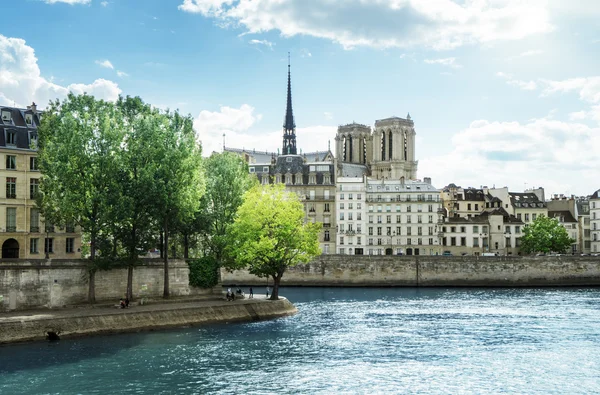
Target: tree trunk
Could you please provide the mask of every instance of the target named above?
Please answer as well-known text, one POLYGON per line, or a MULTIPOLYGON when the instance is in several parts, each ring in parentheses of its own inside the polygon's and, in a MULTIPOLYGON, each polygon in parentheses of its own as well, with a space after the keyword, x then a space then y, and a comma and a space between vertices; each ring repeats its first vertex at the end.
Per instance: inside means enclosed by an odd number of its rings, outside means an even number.
POLYGON ((93 304, 96 302, 95 295, 95 274, 96 270, 95 265, 96 245, 95 240, 95 234, 91 234, 90 251, 91 266, 89 269, 88 300, 89 304, 93 304))
POLYGON ((169 275, 168 252, 168 218, 169 217, 165 216, 163 227, 164 238, 164 242, 163 249, 161 250, 161 254, 164 249, 164 288, 163 297, 167 299, 170 295, 169 284, 169 275))
POLYGON ((164 258, 164 243, 163 232, 161 229, 159 238, 160 246, 160 257, 161 259, 164 258))
POLYGON ((279 296, 278 298, 279 292, 279 288, 280 282, 282 275, 275 275, 277 276, 273 276, 274 282, 273 289, 270 298, 270 300, 279 300, 279 296))
POLYGON ((184 235, 184 259, 188 259, 189 257, 189 237, 187 233, 187 231, 184 235))
POLYGON ((132 293, 132 289, 133 271, 134 267, 130 264, 128 268, 127 288, 126 293, 126 298, 130 300, 128 301, 133 301, 132 293))

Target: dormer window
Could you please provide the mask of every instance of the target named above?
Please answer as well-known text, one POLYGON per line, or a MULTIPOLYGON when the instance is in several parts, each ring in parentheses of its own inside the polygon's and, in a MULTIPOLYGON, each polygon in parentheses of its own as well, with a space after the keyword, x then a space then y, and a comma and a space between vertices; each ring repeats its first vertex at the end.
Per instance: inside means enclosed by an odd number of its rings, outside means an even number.
POLYGON ((33 125, 33 114, 25 114, 25 120, 26 124, 30 126, 33 125))
POLYGON ((250 167, 249 170, 250 173, 255 173, 255 167, 250 167))
POLYGON ((38 143, 38 136, 35 134, 30 132, 29 135, 29 142, 30 148, 37 149, 38 143))
POLYGON ((1 114, 2 120, 5 124, 6 123, 12 124, 12 115, 10 111, 6 110, 2 110, 1 114))
POLYGON ((6 145, 15 146, 16 144, 16 132, 14 131, 9 131, 6 131, 6 145))

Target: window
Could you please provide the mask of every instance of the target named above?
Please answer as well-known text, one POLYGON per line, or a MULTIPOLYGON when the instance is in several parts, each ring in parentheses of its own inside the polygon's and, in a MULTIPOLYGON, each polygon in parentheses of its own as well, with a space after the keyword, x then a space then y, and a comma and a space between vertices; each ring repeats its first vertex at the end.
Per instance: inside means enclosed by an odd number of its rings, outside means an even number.
POLYGON ((418 231, 418 235, 421 236, 422 236, 422 227, 419 226, 417 229, 418 231))
POLYGON ((479 231, 479 226, 475 225, 474 227, 473 225, 473 233, 478 233, 479 231))
POLYGON ((30 170, 35 171, 39 170, 38 168, 38 164, 37 157, 30 157, 30 170))
POLYGON ((412 243, 411 242, 411 238, 407 238, 407 245, 411 245, 412 243))
POLYGON ((529 214, 527 213, 525 213, 525 221, 528 222, 529 222, 529 214))
POLYGON ((518 220, 522 220, 522 216, 520 212, 519 214, 518 212, 517 217, 518 220))
POLYGON ((485 234, 489 233, 488 232, 488 227, 484 225, 483 227, 482 225, 482 232, 485 234))
POLYGON ((369 227, 368 229, 368 233, 371 237, 373 234, 373 227, 369 227))
POLYGON ((451 243, 451 246, 456 246, 456 237, 451 237, 450 239, 451 243))
POLYGON ((2 112, 2 121, 4 121, 6 123, 12 124, 12 115, 10 111, 6 110, 5 110, 3 111, 2 112))
POLYGON ((340 218, 340 220, 344 220, 344 213, 342 212, 340 212, 339 220, 340 218))
POLYGON ((461 237, 461 246, 465 246, 467 245, 466 238, 467 237, 461 237))
POLYGON ((391 236, 391 231, 392 233, 391 229, 392 229, 391 227, 387 227, 386 230, 386 234, 389 236, 391 236))
POLYGON ((6 169, 16 170, 16 156, 12 155, 7 155, 6 158, 6 169))
POLYGON ((352 200, 353 199, 353 195, 351 192, 348 197, 349 200, 352 200))
POLYGON ((462 233, 466 233, 466 228, 465 226, 461 226, 460 228, 460 232, 462 233))
POLYGON ((428 217, 428 223, 433 223, 433 217, 434 216, 430 215, 428 217))
POLYGON ((407 227, 407 235, 410 235, 408 236, 412 235, 412 229, 411 227, 407 227))
POLYGON ((380 205, 378 205, 377 210, 377 212, 382 212, 382 206, 380 205))
POLYGON ((66 233, 75 233, 75 226, 71 223, 67 223, 65 229, 66 233))
POLYGON ((344 200, 344 194, 342 194, 344 193, 340 194, 340 200, 344 200))
POLYGON ((344 224, 340 224, 338 225, 339 229, 339 232, 342 233, 344 232, 344 224))
POLYGON ((249 170, 250 173, 255 173, 255 167, 250 167, 249 170))
POLYGON ((349 203, 348 205, 348 209, 351 210, 353 209, 353 203, 349 203))
POLYGON ((30 232, 35 232, 35 233, 39 232, 39 209, 34 208, 30 208, 30 232))
POLYGON ((360 202, 358 202, 357 205, 357 209, 360 210, 362 209, 362 206, 360 202))
POLYGON ((357 200, 361 200, 361 194, 357 194, 357 200))
POLYGON ((450 232, 455 233, 456 231, 456 227, 454 226, 452 226, 450 232))
POLYGON ((377 235, 380 236, 382 235, 382 227, 378 227, 377 230, 377 235))
POLYGON ((357 214, 357 220, 359 220, 360 222, 361 218, 361 214, 359 211, 357 214))
POLYGON ((6 145, 15 146, 16 144, 16 132, 14 131, 7 131, 6 134, 6 145))
POLYGON ((418 215, 417 217, 417 221, 418 223, 422 223, 422 215, 418 215))
POLYGON ((13 208, 10 207, 6 208, 6 232, 16 232, 16 208, 13 208))
POLYGON ((340 236, 340 243, 338 244, 343 245, 344 245, 344 237, 342 236, 340 236))
POLYGON ((66 248, 65 252, 68 253, 74 253, 74 238, 70 237, 66 238, 66 248))
POLYGON ((44 252, 47 253, 53 253, 53 238, 45 238, 45 247, 44 252))
POLYGON ((431 225, 429 228, 428 226, 428 235, 433 235, 434 229, 431 225))
POLYGON ((35 199, 38 193, 39 189, 39 179, 30 179, 30 199, 35 199))
POLYGON ((537 217, 537 214, 533 213, 535 214, 532 214, 532 220, 535 221, 537 217))
POLYGON ((340 203, 339 209, 342 210, 344 209, 344 203, 340 203))
POLYGON ((473 239, 473 247, 479 247, 479 238, 475 237, 473 239))
POLYGON ((433 212, 433 205, 429 204, 428 207, 428 212, 433 212))
POLYGON ((479 209, 478 204, 475 204, 475 211, 479 211, 479 209))
POLYGON ((369 221, 369 223, 373 223, 373 216, 371 215, 369 215, 368 223, 369 221))
POLYGON ((12 177, 7 177, 6 180, 6 198, 15 199, 16 197, 16 178, 12 177))
POLYGON ((396 227, 396 235, 400 236, 401 234, 401 227, 396 227))
POLYGON ((387 215, 386 218, 386 223, 391 223, 391 215, 387 215))
POLYGON ((401 221, 401 217, 402 216, 398 215, 396 217, 396 223, 400 223, 401 221))
POLYGON ((359 237, 361 236, 357 237, 357 244, 360 245, 361 245, 361 237, 359 237))
POLYGON ((353 220, 353 214, 354 213, 350 212, 348 214, 348 220, 351 220, 349 221, 353 220))
POLYGON ((510 226, 505 226, 505 233, 509 234, 511 233, 510 226))
POLYGON ((383 216, 379 215, 377 217, 377 223, 382 223, 382 217, 383 216))
POLYGON ((269 167, 263 167, 263 173, 268 173, 269 171, 269 167))
POLYGON ((31 239, 30 240, 30 252, 31 254, 35 254, 39 253, 38 246, 39 239, 37 238, 33 238, 31 239))
POLYGON ((325 203, 324 205, 325 209, 324 207, 324 212, 330 212, 330 208, 329 203, 325 203))
POLYGON ((407 212, 411 212, 412 210, 411 209, 411 205, 408 205, 407 208, 407 212))
POLYGON ((410 223, 412 222, 411 217, 411 215, 407 215, 406 217, 407 221, 405 222, 410 223))
POLYGON ((53 233, 55 229, 54 230, 54 225, 48 222, 46 222, 45 225, 45 232, 49 233, 53 233))
POLYGON ((470 212, 471 208, 471 203, 468 203, 467 207, 468 205, 467 210, 469 210, 470 212))
POLYGON ((369 212, 373 212, 373 207, 374 206, 370 205, 369 204, 368 209, 369 212))

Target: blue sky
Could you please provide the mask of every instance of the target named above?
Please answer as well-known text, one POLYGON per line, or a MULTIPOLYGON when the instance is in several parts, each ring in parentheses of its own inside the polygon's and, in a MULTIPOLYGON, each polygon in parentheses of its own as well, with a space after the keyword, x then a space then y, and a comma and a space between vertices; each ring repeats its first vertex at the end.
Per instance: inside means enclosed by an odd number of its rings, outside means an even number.
POLYGON ((325 150, 339 125, 355 121, 372 126, 377 118, 412 115, 417 133, 418 177, 430 176, 439 188, 451 182, 464 186, 509 186, 512 191, 542 185, 550 193, 586 195, 599 188, 600 146, 600 3, 595 0, 371 0, 6 0, 2 11, 12 15, 0 24, 0 105, 26 105, 35 100, 42 107, 51 99, 64 97, 69 90, 112 100, 120 94, 141 96, 144 100, 162 108, 177 108, 192 115, 206 154, 220 149, 224 132, 227 146, 274 151, 281 146, 281 129, 285 108, 287 53, 291 52, 293 97, 299 147, 304 151, 325 150))

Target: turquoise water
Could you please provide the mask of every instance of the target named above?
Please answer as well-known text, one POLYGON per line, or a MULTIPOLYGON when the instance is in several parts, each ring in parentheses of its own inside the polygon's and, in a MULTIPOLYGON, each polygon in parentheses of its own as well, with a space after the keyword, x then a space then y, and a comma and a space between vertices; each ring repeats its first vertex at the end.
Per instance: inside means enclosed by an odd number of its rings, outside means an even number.
POLYGON ((571 394, 600 393, 600 289, 390 289, 285 288, 280 291, 298 306, 299 315, 270 321, 241 324, 228 324, 146 333, 117 335, 0 347, 0 394, 127 394, 192 393, 250 394, 409 393, 431 394, 486 393, 571 394))

